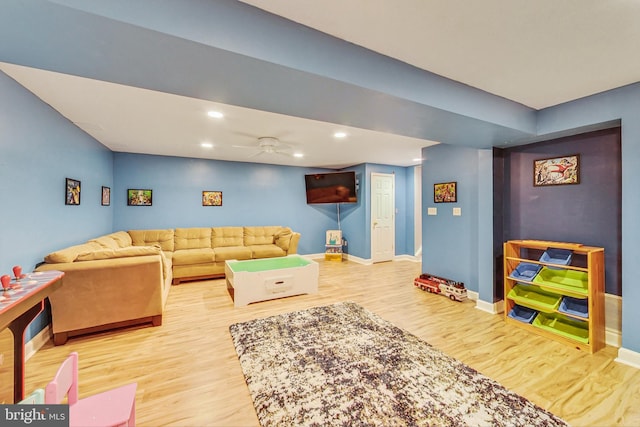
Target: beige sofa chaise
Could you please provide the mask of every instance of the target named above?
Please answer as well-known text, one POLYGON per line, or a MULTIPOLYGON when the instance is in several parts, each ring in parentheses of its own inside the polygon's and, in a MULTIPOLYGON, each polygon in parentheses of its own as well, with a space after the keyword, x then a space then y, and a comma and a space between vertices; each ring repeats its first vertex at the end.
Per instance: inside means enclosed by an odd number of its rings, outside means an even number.
POLYGON ((52 318, 52 329, 55 345, 64 344, 69 337, 143 323, 150 323, 156 326, 162 325, 162 316, 171 284, 177 284, 183 281, 224 276, 225 261, 229 259, 251 259, 284 256, 296 253, 300 234, 286 227, 276 226, 179 228, 175 229, 121 231, 93 239, 83 244, 73 246, 48 254, 35 271, 56 270, 64 271, 63 285, 49 296, 52 318))

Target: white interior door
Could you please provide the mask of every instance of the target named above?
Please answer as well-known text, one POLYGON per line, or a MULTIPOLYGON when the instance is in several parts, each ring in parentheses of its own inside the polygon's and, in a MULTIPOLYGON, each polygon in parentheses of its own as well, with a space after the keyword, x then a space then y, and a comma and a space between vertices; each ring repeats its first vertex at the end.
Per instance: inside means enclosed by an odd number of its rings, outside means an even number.
POLYGON ((395 255, 395 249, 394 245, 395 239, 395 175, 389 174, 371 173, 371 225, 372 229, 371 236, 372 248, 371 250, 373 263, 392 260, 395 255))

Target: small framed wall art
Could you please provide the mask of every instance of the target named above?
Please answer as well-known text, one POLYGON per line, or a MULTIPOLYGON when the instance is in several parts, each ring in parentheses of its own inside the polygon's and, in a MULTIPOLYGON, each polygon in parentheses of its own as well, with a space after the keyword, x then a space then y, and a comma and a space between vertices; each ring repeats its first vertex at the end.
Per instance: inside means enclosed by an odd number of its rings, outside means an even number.
POLYGON ((434 184, 434 203, 442 203, 457 202, 457 182, 447 182, 445 183, 440 183, 434 184))
POLYGON ((534 160, 533 165, 533 178, 534 186, 564 185, 567 184, 579 184, 580 171, 579 154, 574 155, 534 160))
POLYGON ((81 189, 81 181, 69 178, 66 178, 65 187, 65 205, 80 205, 81 189))
POLYGON ((202 191, 202 206, 222 206, 222 191, 202 191))
POLYGON ((110 187, 102 186, 101 197, 101 205, 104 206, 109 206, 110 204, 110 187))
POLYGON ((127 206, 152 206, 152 190, 148 189, 127 189, 127 206))

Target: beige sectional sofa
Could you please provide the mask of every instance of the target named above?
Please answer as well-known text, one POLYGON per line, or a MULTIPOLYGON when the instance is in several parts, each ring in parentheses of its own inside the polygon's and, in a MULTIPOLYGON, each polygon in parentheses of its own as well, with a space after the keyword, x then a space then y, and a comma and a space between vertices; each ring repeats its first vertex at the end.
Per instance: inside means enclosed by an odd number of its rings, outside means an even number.
POLYGON ((296 253, 300 234, 286 227, 276 226, 258 226, 254 227, 211 227, 121 231, 100 237, 48 254, 36 271, 53 270, 64 271, 63 285, 50 296, 54 345, 64 344, 69 337, 94 332, 143 323, 151 323, 155 326, 161 325, 164 308, 171 285, 190 280, 224 276, 225 261, 232 259, 252 259, 284 256, 296 253))

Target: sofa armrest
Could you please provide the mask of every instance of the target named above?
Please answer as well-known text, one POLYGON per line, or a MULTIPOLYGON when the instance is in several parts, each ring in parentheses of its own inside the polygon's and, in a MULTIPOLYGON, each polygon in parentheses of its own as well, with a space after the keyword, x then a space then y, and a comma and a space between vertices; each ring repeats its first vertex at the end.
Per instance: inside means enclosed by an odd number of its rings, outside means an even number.
POLYGON ((298 245, 301 235, 299 232, 292 232, 291 241, 290 239, 289 248, 286 254, 296 254, 298 245))
POLYGON ((102 325, 147 317, 162 315, 167 293, 163 288, 167 286, 163 278, 161 255, 143 256, 67 263, 44 264, 38 267, 36 271, 57 270, 65 272, 62 282, 62 286, 49 296, 51 305, 53 334, 63 332, 94 327, 102 325))

